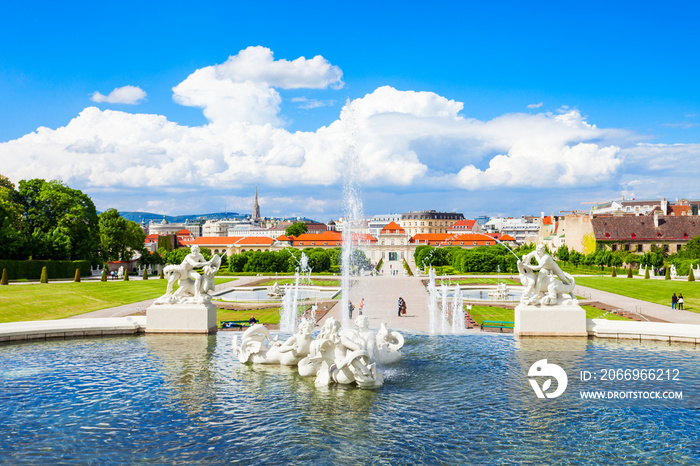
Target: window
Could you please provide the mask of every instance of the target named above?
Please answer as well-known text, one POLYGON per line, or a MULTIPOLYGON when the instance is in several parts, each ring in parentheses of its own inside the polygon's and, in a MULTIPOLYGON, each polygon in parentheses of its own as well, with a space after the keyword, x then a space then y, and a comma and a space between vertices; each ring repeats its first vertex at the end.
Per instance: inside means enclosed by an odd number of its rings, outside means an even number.
POLYGON ((488 241, 486 241, 486 245, 489 246, 490 244, 490 242, 488 241))

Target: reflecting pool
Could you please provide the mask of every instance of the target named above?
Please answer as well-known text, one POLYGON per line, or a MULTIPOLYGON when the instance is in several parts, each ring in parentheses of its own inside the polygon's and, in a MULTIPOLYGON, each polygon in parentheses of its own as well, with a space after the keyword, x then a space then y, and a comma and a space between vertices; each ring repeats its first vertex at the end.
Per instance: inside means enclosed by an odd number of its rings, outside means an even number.
MULTIPOLYGON (((240 288, 216 294, 215 296, 226 301, 281 301, 283 297, 269 297, 267 288, 240 288)), ((299 287, 297 294, 299 300, 318 299, 332 299, 340 293, 340 288, 321 288, 299 287)))
POLYGON ((700 463, 700 352, 693 347, 595 340, 516 340, 511 335, 406 336, 403 363, 385 368, 385 387, 375 391, 339 386, 316 390, 312 380, 299 377, 295 368, 240 365, 230 350, 231 332, 222 332, 214 336, 175 336, 159 335, 43 342, 0 346, 0 462, 11 464, 68 463, 128 464, 138 462, 164 464, 492 464, 496 463, 593 464, 607 463, 692 464, 700 463), (538 399, 528 380, 528 371, 534 362, 545 358, 566 370, 569 384, 564 394, 554 399, 538 399), (678 369, 679 380, 581 381, 580 372, 599 374, 617 369, 678 369), (635 399, 593 400, 580 398, 581 390, 682 391, 682 399, 665 400, 635 399))

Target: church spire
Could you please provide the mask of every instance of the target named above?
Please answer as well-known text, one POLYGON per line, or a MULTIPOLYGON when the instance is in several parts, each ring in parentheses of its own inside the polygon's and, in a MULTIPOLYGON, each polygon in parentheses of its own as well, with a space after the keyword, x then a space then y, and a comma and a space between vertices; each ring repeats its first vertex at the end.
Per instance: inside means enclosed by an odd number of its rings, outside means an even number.
POLYGON ((260 215, 260 208, 258 202, 257 186, 256 185, 255 192, 255 197, 252 215, 252 220, 255 222, 259 222, 261 216, 260 215))

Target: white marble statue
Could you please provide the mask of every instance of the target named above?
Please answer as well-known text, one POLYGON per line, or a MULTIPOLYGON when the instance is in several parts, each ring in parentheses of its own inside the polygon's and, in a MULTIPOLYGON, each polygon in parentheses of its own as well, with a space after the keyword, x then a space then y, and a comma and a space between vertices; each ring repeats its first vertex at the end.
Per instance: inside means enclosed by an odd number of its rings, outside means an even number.
POLYGON ((274 285, 267 288, 267 293, 269 297, 274 298, 279 298, 283 296, 284 294, 283 290, 281 288, 277 282, 275 282, 274 285))
POLYGON ((506 283, 498 283, 497 288, 493 291, 488 292, 488 296, 498 299, 505 300, 510 296, 510 292, 506 283))
POLYGON ((401 355, 400 350, 404 343, 403 336, 386 328, 384 323, 377 335, 369 329, 369 319, 365 316, 360 316, 355 320, 356 328, 341 330, 341 324, 334 318, 328 318, 316 338, 312 340, 310 334, 313 328, 313 322, 303 320, 299 327, 299 332, 283 343, 278 341, 261 325, 253 326, 242 335, 240 345, 236 336, 233 341, 233 347, 241 363, 296 365, 300 375, 306 377, 315 377, 315 386, 326 386, 333 383, 342 384, 356 384, 359 388, 372 389, 381 387, 384 381, 382 373, 378 369, 377 364, 388 364, 400 361, 401 355))
POLYGON ((639 275, 641 276, 645 276, 646 270, 646 265, 642 266, 640 266, 638 270, 639 270, 639 275))
POLYGON ((211 300, 209 293, 215 289, 214 277, 221 265, 221 257, 217 254, 209 261, 205 260, 197 245, 191 245, 190 252, 179 265, 169 265, 164 268, 164 275, 167 279, 166 294, 156 300, 155 304, 200 304, 211 300), (195 268, 202 268, 202 274, 197 272, 195 268), (177 281, 178 289, 173 291, 174 285, 177 281))
POLYGON ((117 277, 120 279, 122 279, 124 275, 124 267, 122 266, 120 266, 117 273, 117 277))
POLYGON ((676 279, 678 276, 677 271, 675 265, 672 264, 668 267, 670 267, 670 275, 671 279, 676 279))
POLYGON ((517 264, 521 283, 524 287, 521 299, 521 303, 528 305, 543 305, 547 306, 558 305, 576 305, 577 301, 573 293, 575 286, 575 281, 572 276, 563 272, 550 255, 546 254, 544 244, 539 244, 534 251, 524 256, 517 264), (536 261, 537 265, 530 264, 533 257, 536 261))

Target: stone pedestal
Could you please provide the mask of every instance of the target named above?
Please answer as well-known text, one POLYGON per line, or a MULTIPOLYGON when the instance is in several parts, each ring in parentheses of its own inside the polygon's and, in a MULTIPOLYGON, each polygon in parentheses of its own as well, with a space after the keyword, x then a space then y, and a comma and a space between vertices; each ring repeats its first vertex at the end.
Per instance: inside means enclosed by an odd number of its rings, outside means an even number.
POLYGON ((577 305, 573 306, 556 305, 552 306, 533 306, 520 304, 515 308, 514 335, 524 337, 587 337, 586 317, 584 309, 577 305))
POLYGON ((186 333, 201 334, 214 333, 217 331, 216 308, 210 301, 202 304, 153 304, 147 310, 147 316, 146 333, 186 333))

